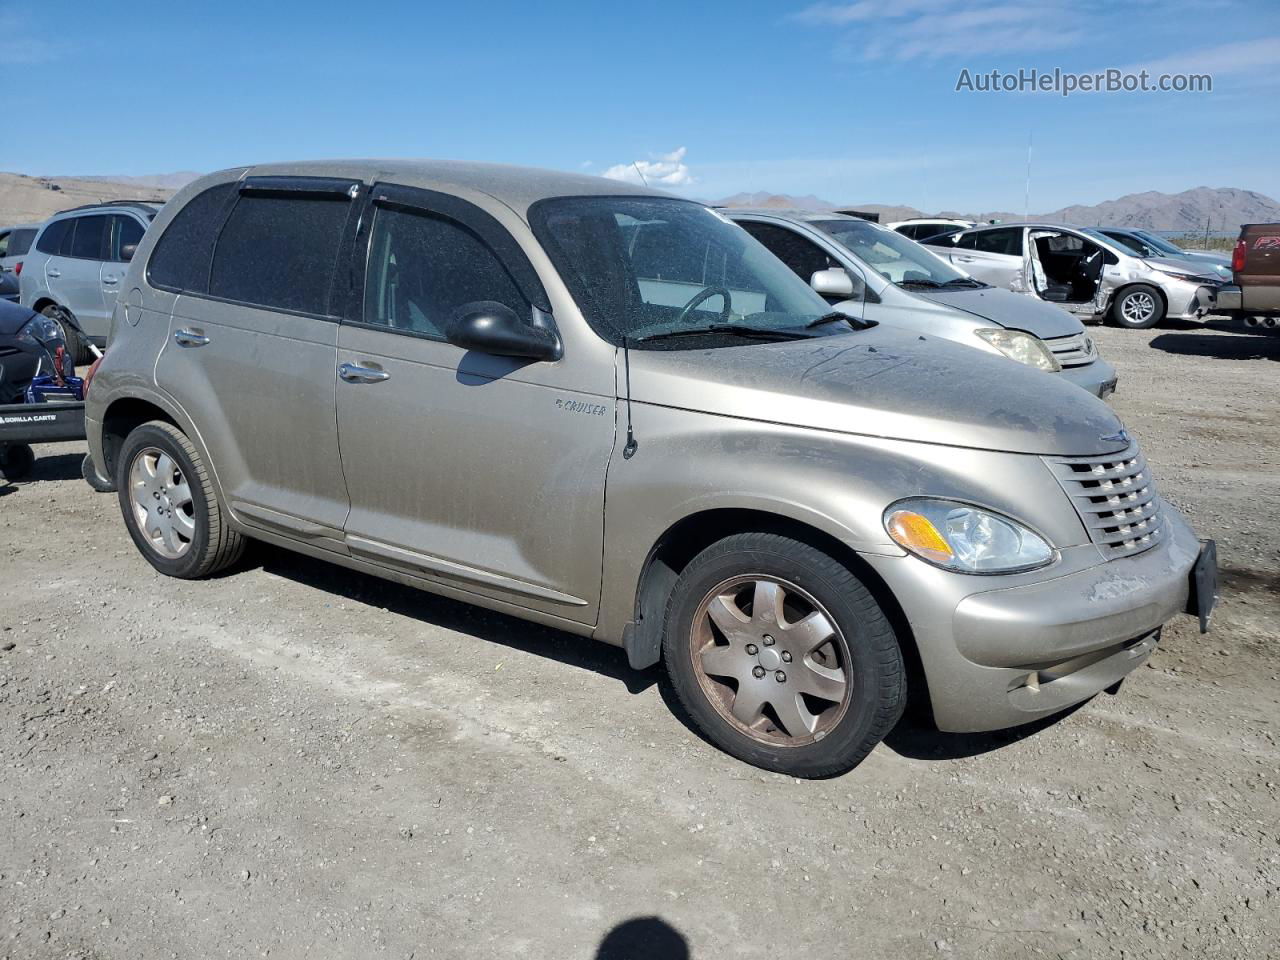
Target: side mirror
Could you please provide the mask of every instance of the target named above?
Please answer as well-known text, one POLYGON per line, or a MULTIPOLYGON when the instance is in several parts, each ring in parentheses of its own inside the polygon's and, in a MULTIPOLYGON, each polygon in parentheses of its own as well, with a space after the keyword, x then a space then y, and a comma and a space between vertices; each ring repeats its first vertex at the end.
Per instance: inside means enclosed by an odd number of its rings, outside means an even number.
POLYGON ((560 360, 562 353, 561 341, 555 331, 545 326, 534 326, 505 304, 492 301, 476 301, 460 306, 448 326, 448 341, 461 348, 493 355, 523 358, 540 361, 560 360))
POLYGON ((120 255, 123 262, 130 262, 133 258, 137 250, 137 244, 125 244, 120 249, 120 255))
POLYGON ((826 297, 835 297, 846 299, 854 295, 854 285, 852 280, 844 269, 837 267, 817 271, 812 274, 810 281, 811 288, 820 295, 826 297))

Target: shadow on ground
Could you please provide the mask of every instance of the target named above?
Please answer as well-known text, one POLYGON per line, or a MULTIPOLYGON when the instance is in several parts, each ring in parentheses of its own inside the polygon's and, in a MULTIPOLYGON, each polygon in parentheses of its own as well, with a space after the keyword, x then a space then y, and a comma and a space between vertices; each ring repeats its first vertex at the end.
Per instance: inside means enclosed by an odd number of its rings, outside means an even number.
POLYGON ((601 942, 594 956, 594 960, 688 960, 691 956, 687 940, 681 933, 661 918, 650 916, 630 919, 613 928, 601 942))
POLYGON ((1153 348, 1173 354, 1228 360, 1246 360, 1263 359, 1275 361, 1280 360, 1280 337, 1264 335, 1238 336, 1225 336, 1209 333, 1164 333, 1154 338, 1149 345, 1153 348))
POLYGON ((259 543, 252 545, 252 559, 262 570, 350 600, 379 608, 492 643, 546 657, 617 680, 633 695, 644 691, 657 682, 661 669, 632 670, 623 649, 480 608, 268 545, 259 543))
POLYGON ((885 745, 899 755, 913 759, 932 760, 944 760, 965 758, 993 752, 1036 735, 1061 721, 1089 702, 1085 701, 1064 711, 1015 728, 981 733, 950 733, 941 731, 921 717, 905 716, 884 741, 885 745))

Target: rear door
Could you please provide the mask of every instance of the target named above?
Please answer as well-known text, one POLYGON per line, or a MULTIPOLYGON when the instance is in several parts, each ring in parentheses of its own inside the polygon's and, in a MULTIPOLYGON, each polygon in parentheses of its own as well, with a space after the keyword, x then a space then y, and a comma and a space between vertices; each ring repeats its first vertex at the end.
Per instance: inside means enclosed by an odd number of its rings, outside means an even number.
POLYGON ((109 316, 106 308, 101 285, 102 263, 106 255, 109 238, 111 217, 105 213, 74 217, 59 247, 58 254, 46 261, 45 270, 49 292, 63 306, 70 310, 88 336, 99 343, 105 342, 109 327, 109 316))
MULTIPOLYGON (((170 321, 170 335, 156 365, 157 384, 179 402, 201 434, 230 507, 245 524, 345 554, 341 531, 349 508, 337 444, 335 406, 337 318, 331 305, 337 261, 359 184, 348 180, 262 177, 225 187, 207 204, 221 210, 231 203, 210 258, 196 268, 175 257, 172 285, 179 290, 170 321)), ((158 243, 148 268, 153 279, 170 238, 181 254, 184 232, 176 218, 158 243)))
POLYGON ((592 371, 568 358, 551 364, 473 353, 446 342, 447 325, 465 303, 497 300, 525 316, 548 305, 539 279, 508 230, 485 211, 457 197, 403 187, 376 185, 356 243, 358 287, 339 333, 337 415, 343 467, 352 503, 345 536, 352 555, 454 588, 581 623, 595 623, 599 599, 603 541, 605 473, 616 432, 613 369, 592 371))
POLYGON ((1241 288, 1243 309, 1255 311, 1280 311, 1280 225, 1272 224, 1246 225, 1243 232, 1243 241, 1246 245, 1244 269, 1235 273, 1235 281, 1241 288))
POLYGON ((125 214, 116 214, 111 216, 111 223, 106 255, 101 269, 101 287, 107 314, 111 315, 128 267, 128 261, 124 258, 123 249, 127 246, 135 246, 141 241, 145 228, 135 217, 125 214))
POLYGON ((1018 292, 1029 292, 1024 276, 1023 243, 1023 228, 1009 227, 972 231, 961 235, 949 254, 950 261, 968 274, 981 281, 1018 292))

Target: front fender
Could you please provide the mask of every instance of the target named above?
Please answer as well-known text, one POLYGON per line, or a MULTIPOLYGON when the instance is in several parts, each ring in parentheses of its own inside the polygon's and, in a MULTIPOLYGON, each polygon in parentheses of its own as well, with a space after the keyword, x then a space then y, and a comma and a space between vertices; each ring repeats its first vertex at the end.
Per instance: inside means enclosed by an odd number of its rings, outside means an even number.
POLYGON ((861 554, 903 556, 883 529, 882 516, 888 504, 908 496, 938 496, 974 502, 1029 521, 1059 547, 1087 541, 1087 534, 1065 495, 1039 457, 842 434, 636 403, 633 414, 638 448, 629 460, 615 453, 607 478, 601 611, 596 637, 620 645, 636 614, 638 586, 654 548, 678 523, 713 509, 761 512, 820 531, 861 554))

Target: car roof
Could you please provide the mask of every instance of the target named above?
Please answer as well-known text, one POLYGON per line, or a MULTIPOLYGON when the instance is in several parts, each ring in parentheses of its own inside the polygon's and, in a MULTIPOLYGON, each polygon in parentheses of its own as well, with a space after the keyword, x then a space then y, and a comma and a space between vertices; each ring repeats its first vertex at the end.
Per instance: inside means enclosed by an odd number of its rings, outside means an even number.
POLYGON ((86 204, 59 211, 51 216, 48 222, 72 215, 82 215, 87 212, 104 211, 118 211, 124 209, 130 209, 143 212, 146 216, 154 216, 164 204, 164 200, 113 200, 96 203, 86 204))
POLYGON ((832 212, 826 212, 798 209, 734 207, 736 208, 718 208, 723 213, 731 218, 738 215, 761 216, 768 216, 798 222, 808 222, 847 221, 867 223, 872 222, 859 217, 832 212))
POLYGON ((384 180, 407 186, 448 192, 452 187, 486 194, 523 215, 531 205, 542 199, 566 196, 641 196, 672 197, 666 193, 626 182, 581 174, 509 165, 443 160, 352 159, 261 164, 243 168, 245 176, 311 176, 358 179, 364 181, 384 180))

